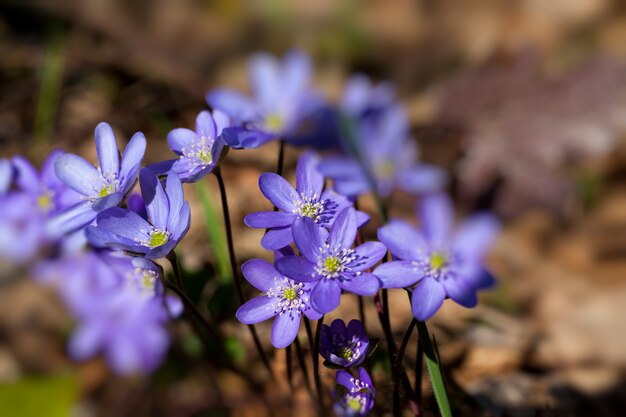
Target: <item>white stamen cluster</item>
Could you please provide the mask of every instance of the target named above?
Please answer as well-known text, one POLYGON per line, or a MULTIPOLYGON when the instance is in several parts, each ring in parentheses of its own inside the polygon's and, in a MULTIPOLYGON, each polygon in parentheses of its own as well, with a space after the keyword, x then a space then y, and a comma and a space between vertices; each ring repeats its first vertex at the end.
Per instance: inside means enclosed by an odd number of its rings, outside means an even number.
POLYGON ((119 190, 120 182, 118 178, 116 173, 111 173, 105 174, 102 172, 100 167, 98 167, 98 171, 102 177, 103 181, 102 185, 98 188, 94 188, 94 194, 88 198, 91 200, 95 200, 100 198, 105 197, 118 191, 119 190))
POLYGON ((187 159, 190 163, 190 173, 194 169, 199 166, 203 168, 209 165, 213 162, 213 156, 211 150, 214 141, 205 137, 200 137, 191 143, 189 148, 186 147, 181 149, 182 154, 179 159, 187 159))
POLYGON ((296 282, 285 277, 283 278, 275 277, 275 286, 268 291, 266 295, 271 298, 275 298, 273 305, 275 313, 281 315, 291 310, 301 310, 305 308, 309 298, 303 289, 304 284, 296 282))
POLYGON ((370 392, 370 385, 356 378, 352 377, 350 381, 353 385, 353 386, 350 391, 352 393, 366 394, 370 392))
POLYGON ((318 222, 320 216, 324 210, 324 203, 320 199, 320 195, 316 193, 312 196, 307 196, 303 193, 301 193, 298 199, 294 203, 295 207, 292 212, 292 213, 297 215, 301 217, 307 217, 312 219, 316 222, 318 222))
MULTIPOLYGON (((350 269, 349 264, 358 258, 357 257, 354 250, 350 249, 343 249, 337 248, 331 249, 329 245, 325 244, 324 248, 319 248, 322 254, 319 258, 315 269, 316 273, 326 278, 336 278, 346 271, 350 269)), ((360 275, 360 273, 356 271, 356 275, 360 275)))
POLYGON ((335 354, 340 357, 350 362, 354 361, 361 356, 360 348, 362 343, 355 335, 348 341, 346 341, 345 335, 341 334, 340 335, 334 334, 332 340, 333 345, 335 348, 335 354))
POLYGON ((365 396, 357 394, 347 393, 344 400, 347 407, 355 412, 360 413, 364 413, 365 411, 367 400, 365 396))
POLYGON ((424 276, 424 278, 432 278, 439 281, 454 277, 454 258, 449 254, 445 252, 432 252, 427 254, 426 254, 419 260, 412 261, 412 263, 424 276))
POLYGON ((161 246, 167 243, 171 237, 171 233, 164 229, 160 229, 152 227, 151 226, 151 230, 143 231, 148 234, 150 238, 137 242, 142 245, 152 249, 153 248, 161 246))
POLYGON ((140 268, 136 268, 132 273, 129 272, 126 277, 127 279, 127 285, 128 285, 138 290, 140 294, 146 298, 151 297, 155 295, 156 282, 158 278, 158 272, 147 269, 140 268))

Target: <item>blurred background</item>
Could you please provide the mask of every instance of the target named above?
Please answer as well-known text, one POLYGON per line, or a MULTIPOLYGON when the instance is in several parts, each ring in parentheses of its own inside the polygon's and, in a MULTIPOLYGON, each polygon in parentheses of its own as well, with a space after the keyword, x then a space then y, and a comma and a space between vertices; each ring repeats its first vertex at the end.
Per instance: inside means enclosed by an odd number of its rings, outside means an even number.
MULTIPOLYGON (((108 121, 124 141, 140 129, 148 138, 146 164, 171 157, 164 136, 174 127, 191 127, 207 90, 221 85, 247 90, 246 63, 251 52, 267 51, 280 55, 295 46, 309 52, 315 63, 315 85, 331 99, 338 98, 349 75, 361 71, 376 80, 391 80, 410 115, 413 131, 424 160, 444 167, 454 179, 450 187, 460 214, 479 209, 492 209, 503 219, 504 229, 488 261, 500 284, 482 295, 480 306, 469 311, 449 302, 430 322, 442 354, 453 402, 458 416, 622 416, 626 407, 626 93, 626 3, 619 0, 317 0, 252 0, 236 2, 225 0, 1 0, 0 7, 0 158, 22 153, 39 166, 47 152, 57 146, 94 160, 93 129, 99 121, 108 121)), ((293 394, 284 379, 284 351, 277 351, 273 360, 280 382, 251 389, 240 377, 211 362, 190 327, 181 321, 171 325, 175 338, 168 362, 152 377, 123 378, 112 375, 100 358, 76 365, 67 358, 64 343, 73 323, 53 293, 14 273, 0 281, 0 416, 217 416, 312 415, 314 409, 298 375, 293 394)), ((246 329, 234 320, 235 294, 215 254, 222 250, 219 218, 212 224, 203 224, 200 196, 208 197, 208 210, 221 211, 212 178, 203 187, 186 189, 192 208, 192 227, 180 250, 190 286, 225 332, 231 357, 262 379, 264 374, 246 329)), ((238 260, 269 256, 257 245, 263 231, 244 228, 243 215, 269 206, 256 187, 258 173, 275 169, 277 146, 272 144, 257 150, 230 152, 223 169, 232 205, 238 260)), ((392 293, 392 324, 399 339, 412 317, 403 293, 392 293)), ((411 218, 413 200, 398 193, 391 215, 411 218)), ((345 296, 341 311, 334 316, 357 318, 355 297, 345 296)), ((424 381, 426 415, 437 414, 428 381, 424 381)), ((382 334, 371 309, 368 327, 372 336, 382 334)), ((287 151, 287 168, 293 172, 298 151, 287 151)), ((379 224, 375 219, 365 230, 372 239, 379 224)), ((381 398, 388 397, 390 386, 378 386, 381 398)), ((269 328, 260 326, 261 338, 268 343, 269 328)), ((322 377, 330 382, 335 372, 327 371, 322 377)), ((364 209, 374 214, 373 206, 364 201, 364 209)))

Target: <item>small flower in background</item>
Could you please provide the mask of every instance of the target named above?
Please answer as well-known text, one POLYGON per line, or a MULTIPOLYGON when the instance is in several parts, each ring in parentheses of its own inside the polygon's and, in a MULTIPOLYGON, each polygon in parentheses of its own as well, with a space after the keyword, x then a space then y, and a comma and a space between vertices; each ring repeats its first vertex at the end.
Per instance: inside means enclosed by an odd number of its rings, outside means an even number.
POLYGON ((225 141, 229 146, 237 149, 244 148, 256 148, 273 139, 279 138, 288 140, 290 136, 296 133, 304 119, 311 115, 320 105, 322 101, 310 90, 311 66, 310 58, 304 53, 299 51, 291 51, 285 55, 282 64, 269 54, 260 53, 252 57, 249 67, 249 79, 253 94, 251 99, 233 90, 223 89, 214 90, 208 93, 206 99, 210 106, 227 114, 237 126, 225 129, 223 135, 225 141))
POLYGON ((355 74, 348 79, 341 100, 339 107, 342 115, 356 118, 363 117, 386 110, 396 105, 396 95, 394 86, 388 82, 382 82, 375 85, 368 77, 362 74, 355 74))
POLYGON ((369 346, 369 339, 362 324, 359 320, 353 320, 348 323, 348 327, 341 319, 337 319, 332 322, 330 326, 323 324, 320 337, 320 354, 330 363, 339 366, 347 368, 359 365, 364 361, 367 355, 367 350, 369 346))
POLYGON ((182 311, 182 304, 178 298, 163 295, 163 289, 160 283, 160 270, 155 264, 145 259, 129 257, 119 253, 87 251, 71 255, 57 260, 42 262, 35 269, 35 275, 39 282, 53 285, 78 323, 70 338, 68 348, 70 356, 76 360, 84 360, 101 353, 115 372, 123 375, 153 371, 162 361, 169 344, 169 338, 165 325, 170 320, 180 315, 182 311))
POLYGON ((263 292, 260 296, 253 298, 241 306, 236 313, 238 320, 246 324, 254 324, 275 317, 271 332, 271 344, 277 348, 282 348, 291 344, 297 335, 302 314, 313 320, 319 319, 322 315, 311 307, 310 298, 312 284, 302 283, 290 279, 279 273, 269 262, 259 259, 254 259, 242 264, 243 275, 254 287, 263 292))
MULTIPOLYGON (((331 227, 338 213, 353 205, 348 199, 330 190, 323 191, 324 185, 324 178, 316 169, 318 158, 311 153, 305 153, 299 158, 296 173, 296 185, 295 189, 282 177, 274 173, 263 173, 259 179, 259 186, 262 192, 280 211, 263 211, 247 215, 244 220, 245 224, 250 227, 268 229, 261 241, 261 245, 267 250, 277 250, 288 245, 293 241, 292 226, 296 219, 305 217, 311 219, 320 227, 331 227)), ((369 220, 369 216, 362 212, 357 212, 358 224, 360 226, 369 220)))
POLYGON ((33 259, 38 253, 42 245, 45 241, 45 230, 44 219, 33 204, 32 198, 28 194, 20 192, 6 194, 0 197, 0 260, 15 265, 21 265, 33 259))
POLYGON ((182 184, 175 173, 168 174, 164 190, 156 174, 148 168, 144 168, 140 174, 140 186, 147 214, 147 220, 134 211, 117 207, 110 208, 98 214, 97 219, 97 225, 87 227, 86 232, 89 242, 96 247, 109 247, 143 255, 150 260, 163 257, 171 252, 186 233, 190 224, 190 210, 188 202, 184 200, 182 184))
POLYGON ((341 134, 347 149, 347 155, 329 156, 319 164, 319 172, 333 179, 335 188, 339 193, 352 197, 372 191, 384 197, 389 195, 396 188, 415 194, 429 193, 440 190, 446 182, 446 175, 442 170, 434 166, 417 162, 417 145, 409 136, 409 126, 406 114, 398 106, 394 106, 373 117, 351 120, 348 129, 341 134))
POLYGON ((176 128, 168 133, 167 140, 170 147, 180 158, 161 162, 149 167, 158 174, 173 172, 179 176, 182 182, 195 182, 212 172, 219 162, 225 145, 220 135, 225 127, 231 126, 229 118, 225 113, 215 109, 212 113, 205 111, 200 112, 196 119, 195 131, 184 128, 176 128))
POLYGON ((146 148, 146 139, 141 132, 135 133, 129 142, 122 156, 121 161, 113 131, 107 123, 102 122, 95 128, 95 138, 99 164, 98 168, 93 166, 83 158, 73 154, 64 154, 57 158, 55 164, 55 172, 57 176, 63 183, 83 196, 85 201, 72 207, 55 217, 50 223, 49 228, 51 232, 59 236, 80 228, 92 222, 101 211, 119 204, 135 183, 146 148))
POLYGON ((298 218, 293 225, 293 235, 297 248, 303 256, 286 256, 276 261, 276 268, 287 277, 303 283, 315 283, 311 296, 311 302, 314 308, 322 313, 330 312, 338 306, 342 289, 349 292, 366 296, 375 294, 379 287, 379 280, 372 274, 364 271, 370 268, 383 258, 386 252, 384 245, 379 242, 367 242, 352 249, 357 233, 357 216, 354 208, 346 208, 338 215, 329 232, 324 228, 319 227, 313 219, 306 217, 298 218))
POLYGON ((379 229, 378 238, 386 245, 397 260, 378 266, 374 273, 381 281, 383 288, 403 288, 415 285, 412 296, 412 310, 415 317, 422 321, 431 317, 440 307, 447 296, 465 307, 473 307, 477 302, 476 290, 493 285, 493 279, 483 267, 482 261, 497 235, 499 230, 499 224, 495 216, 486 213, 472 215, 454 231, 454 208, 447 194, 428 196, 423 200, 419 208, 419 215, 422 228, 418 230, 409 224, 402 221, 395 220, 379 229))
POLYGON ((344 387, 348 392, 342 395, 335 403, 333 408, 336 414, 341 417, 354 417, 367 415, 373 409, 376 391, 373 386, 371 378, 365 369, 361 367, 358 371, 358 378, 356 378, 346 371, 338 371, 336 375, 337 383, 344 387))

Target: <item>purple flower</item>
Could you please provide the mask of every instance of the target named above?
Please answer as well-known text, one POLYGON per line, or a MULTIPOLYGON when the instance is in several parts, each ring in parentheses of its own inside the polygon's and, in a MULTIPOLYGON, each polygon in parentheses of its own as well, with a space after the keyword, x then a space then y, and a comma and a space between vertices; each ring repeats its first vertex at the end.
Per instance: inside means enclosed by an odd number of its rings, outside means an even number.
POLYGON ((282 348, 291 344, 297 335, 302 314, 313 320, 318 320, 322 316, 310 306, 311 284, 297 282, 288 278, 281 274, 268 262, 260 259, 254 259, 242 264, 242 271, 246 279, 256 288, 263 292, 260 296, 248 301, 237 310, 236 316, 240 322, 247 324, 254 324, 275 317, 271 332, 271 344, 277 348, 282 348))
POLYGON ((405 113, 398 107, 391 107, 377 116, 352 120, 352 131, 343 138, 350 155, 328 157, 319 164, 320 173, 333 179, 335 189, 340 193, 350 197, 373 191, 382 196, 388 196, 396 187, 411 193, 428 193, 440 190, 444 184, 446 177, 442 170, 429 164, 417 164, 417 146, 409 136, 409 125, 405 113))
POLYGON ((335 319, 330 326, 323 325, 320 338, 320 354, 329 362, 336 365, 347 368, 359 365, 365 360, 369 343, 369 339, 362 324, 359 320, 354 320, 350 321, 347 327, 342 319, 335 319))
POLYGON ((357 233, 357 217, 354 208, 346 208, 338 215, 329 232, 324 228, 318 226, 313 219, 306 217, 299 218, 294 222, 292 231, 297 248, 303 256, 286 256, 276 261, 276 268, 286 276, 299 282, 315 283, 311 296, 312 306, 321 313, 331 312, 339 305, 341 290, 365 296, 372 295, 379 289, 378 279, 372 274, 364 271, 376 264, 386 254, 386 248, 379 242, 368 242, 352 249, 357 233))
MULTIPOLYGON (((284 178, 274 173, 263 173, 259 179, 259 186, 262 193, 281 211, 264 211, 250 214, 245 217, 244 221, 247 226, 268 229, 261 241, 261 245, 267 250, 277 250, 288 245, 293 241, 292 226, 296 219, 307 217, 311 219, 320 227, 330 227, 339 213, 344 209, 353 206, 349 200, 331 190, 323 191, 324 183, 324 178, 315 168, 318 161, 312 153, 303 153, 299 160, 296 171, 296 190, 284 178)), ((360 226, 369 220, 369 216, 362 212, 357 212, 358 224, 360 226)))
POLYGON ((125 250, 132 253, 143 254, 148 260, 163 257, 170 253, 186 233, 190 224, 190 210, 188 202, 184 200, 183 188, 179 178, 174 172, 167 175, 165 190, 154 172, 145 167, 140 174, 140 186, 147 213, 147 219, 142 217, 134 211, 117 207, 110 208, 98 214, 96 226, 90 226, 86 228, 87 237, 90 243, 98 247, 108 247, 125 250))
POLYGON ((422 229, 418 230, 405 222, 396 220, 379 229, 378 238, 386 245, 397 260, 378 266, 374 273, 381 280, 383 288, 403 288, 415 285, 412 296, 412 308, 414 316, 419 320, 425 320, 431 317, 439 308, 447 296, 465 307, 472 307, 477 304, 476 290, 490 286, 494 279, 483 269, 482 260, 499 232, 499 223, 493 215, 484 213, 471 216, 454 231, 454 213, 452 203, 447 195, 440 194, 426 197, 419 208, 419 215, 422 229))
POLYGON ((162 162, 150 166, 151 169, 159 174, 170 172, 176 173, 183 182, 195 182, 212 172, 219 162, 225 144, 220 136, 224 128, 230 125, 229 116, 218 110, 214 110, 212 114, 207 111, 200 112, 197 117, 195 131, 184 128, 177 128, 169 132, 167 139, 169 146, 180 158, 162 162))
POLYGON ((365 369, 361 367, 358 372, 358 379, 354 377, 349 373, 345 371, 338 371, 336 375, 337 383, 344 387, 348 392, 343 395, 334 405, 334 410, 337 415, 341 417, 350 417, 365 416, 370 412, 374 405, 374 400, 376 392, 369 375, 365 369))
POLYGON ((163 289, 160 283, 160 270, 154 263, 142 258, 133 258, 117 253, 89 251, 77 254, 54 261, 49 261, 38 266, 35 274, 41 282, 51 284, 56 287, 78 323, 70 338, 68 348, 71 357, 77 360, 85 360, 101 352, 115 372, 121 374, 130 374, 152 371, 161 363, 169 345, 169 338, 165 325, 171 318, 176 317, 182 312, 182 305, 177 298, 163 295, 163 289))
POLYGON ((350 77, 347 82, 340 103, 340 109, 343 114, 356 118, 366 116, 372 113, 383 111, 397 104, 396 99, 395 89, 391 83, 387 82, 382 82, 376 85, 366 76, 361 74, 357 74, 350 77))
POLYGON ((302 52, 293 51, 286 54, 282 63, 269 54, 261 53, 253 56, 249 68, 249 78, 253 94, 252 100, 235 91, 224 89, 215 90, 208 93, 206 98, 209 105, 226 113, 239 126, 225 129, 223 135, 225 142, 233 148, 256 148, 273 139, 278 138, 286 139, 296 132, 303 120, 314 112, 320 106, 320 100, 308 89, 311 75, 311 65, 309 57, 302 52))
POLYGON ((65 154, 57 158, 55 164, 55 171, 58 178, 70 188, 82 195, 85 201, 70 208, 57 216, 51 223, 49 227, 52 233, 59 235, 78 229, 92 222, 98 213, 110 207, 117 206, 131 189, 135 183, 146 146, 146 140, 142 132, 137 132, 130 140, 120 160, 120 156, 113 131, 109 125, 105 122, 98 124, 95 130, 96 151, 98 155, 99 167, 94 167, 84 159, 74 154, 65 154))
POLYGON ((0 159, 0 196, 6 194, 9 190, 12 184, 13 176, 13 169, 12 165, 10 161, 6 159, 0 159))

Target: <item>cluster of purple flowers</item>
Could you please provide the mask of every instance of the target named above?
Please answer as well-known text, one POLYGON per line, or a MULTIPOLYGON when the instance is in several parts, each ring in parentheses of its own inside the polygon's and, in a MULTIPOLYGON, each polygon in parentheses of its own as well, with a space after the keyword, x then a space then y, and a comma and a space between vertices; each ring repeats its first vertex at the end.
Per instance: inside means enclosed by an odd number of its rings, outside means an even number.
MULTIPOLYGON (((258 187, 275 209, 248 214, 244 221, 247 226, 266 230, 260 246, 274 252, 274 264, 257 258, 242 264, 243 275, 261 294, 240 306, 235 316, 242 322, 251 325, 273 318, 270 341, 277 349, 289 346, 297 337, 302 317, 317 321, 340 305, 342 292, 371 297, 381 289, 403 288, 412 293, 412 312, 419 321, 432 317, 447 297, 468 308, 476 304, 476 290, 489 286, 493 280, 481 263, 499 229, 497 221, 488 213, 473 215, 454 230, 455 217, 451 201, 442 191, 447 178, 441 169, 417 161, 418 149, 410 134, 408 116, 397 102, 393 88, 385 83, 376 85, 360 74, 350 79, 339 106, 331 106, 309 86, 312 70, 309 58, 301 52, 289 52, 281 62, 266 54, 255 55, 250 66, 251 98, 226 88, 207 93, 207 100, 212 109, 198 114, 195 129, 176 128, 166 138, 175 158, 141 168, 147 142, 142 132, 133 135, 121 156, 112 128, 104 122, 95 127, 98 167, 76 155, 52 152, 39 173, 23 157, 0 161, 0 259, 23 264, 38 258, 33 271, 40 281, 55 285, 78 322, 68 347, 73 358, 83 359, 102 352, 116 372, 127 373, 153 370, 162 361, 168 345, 166 323, 183 311, 179 300, 165 294, 162 269, 153 261, 170 255, 190 227, 190 206, 185 200, 182 183, 196 182, 217 169, 229 149, 256 148, 274 139, 295 145, 314 144, 336 150, 319 155, 309 151, 300 154, 294 185, 276 173, 261 174, 258 187), (358 229, 370 220, 369 215, 354 208, 358 197, 369 192, 387 198, 396 188, 420 197, 418 212, 420 229, 396 219, 378 229, 378 241, 361 242, 358 229), (138 178, 141 194, 131 194, 138 178), (379 264, 391 252, 392 261, 379 264)), ((356 378, 346 370, 364 363, 371 346, 362 322, 335 320, 330 326, 322 325, 319 350, 327 366, 338 368, 337 381, 345 392, 336 397, 335 410, 338 415, 363 416, 373 408, 375 391, 368 372, 360 367, 356 378)))

